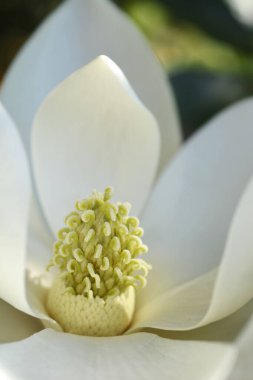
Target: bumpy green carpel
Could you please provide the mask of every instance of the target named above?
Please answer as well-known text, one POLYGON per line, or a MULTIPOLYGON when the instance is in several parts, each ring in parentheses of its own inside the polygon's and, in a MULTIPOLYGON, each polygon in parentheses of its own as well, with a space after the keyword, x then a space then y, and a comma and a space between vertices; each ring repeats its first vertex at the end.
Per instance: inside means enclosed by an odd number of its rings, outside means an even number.
POLYGON ((142 242, 143 229, 139 227, 139 219, 128 215, 131 205, 127 203, 112 203, 111 199, 113 191, 111 187, 107 187, 103 194, 94 190, 88 198, 75 202, 76 211, 70 213, 65 219, 66 226, 58 232, 58 240, 54 245, 54 254, 47 268, 54 266, 59 268, 60 272, 48 294, 47 307, 50 315, 57 320, 65 331, 83 335, 107 336, 120 334, 128 327, 131 322, 134 311, 135 297, 135 288, 146 286, 146 277, 151 266, 138 257, 149 250, 142 242))

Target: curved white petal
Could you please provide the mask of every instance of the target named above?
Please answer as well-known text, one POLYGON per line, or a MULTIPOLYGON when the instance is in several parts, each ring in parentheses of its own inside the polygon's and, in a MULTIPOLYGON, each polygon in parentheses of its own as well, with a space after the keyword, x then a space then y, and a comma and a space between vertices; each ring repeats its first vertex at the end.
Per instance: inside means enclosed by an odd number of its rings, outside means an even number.
POLYGON ((30 129, 35 112, 46 95, 60 82, 73 72, 101 54, 107 55, 112 59, 122 68, 139 97, 155 116, 161 128, 162 146, 161 165, 164 165, 177 149, 181 140, 177 115, 172 94, 159 64, 142 36, 126 16, 119 11, 110 1, 102 0, 71 0, 66 2, 53 13, 31 38, 22 50, 12 65, 2 86, 1 99, 19 126, 26 146, 29 153, 30 129))
POLYGON ((135 213, 139 213, 149 193, 155 175, 159 157, 159 131, 155 120, 134 94, 122 72, 109 58, 101 56, 65 80, 46 98, 38 112, 34 122, 33 137, 32 141, 34 174, 39 194, 45 214, 51 227, 54 232, 61 227, 65 216, 73 207, 75 201, 88 195, 95 188, 101 192, 107 185, 112 185, 115 189, 115 199, 132 202, 135 213))
MULTIPOLYGON (((26 269, 30 270, 34 268, 30 261, 29 267, 27 267, 27 250, 30 250, 30 255, 38 257, 38 252, 33 250, 39 247, 39 241, 38 236, 30 235, 31 229, 27 227, 31 224, 30 214, 31 210, 31 187, 28 166, 24 149, 17 131, 12 121, 0 103, 0 280, 0 298, 1 298, 16 308, 31 315, 45 319, 49 324, 59 328, 48 316, 43 306, 42 300, 42 296, 43 289, 35 283, 34 278, 31 282, 31 277, 29 272, 27 277, 26 269)), ((33 223, 33 231, 36 227, 33 223)), ((35 275, 34 269, 31 274, 35 275)), ((35 260, 39 264, 39 261, 35 260)))
POLYGON ((142 302, 144 306, 138 310, 136 321, 137 325, 180 330, 195 328, 227 316, 245 304, 253 295, 252 279, 253 275, 253 237, 251 231, 253 220, 253 183, 242 193, 253 172, 253 152, 252 147, 253 135, 252 122, 253 114, 252 99, 240 103, 226 111, 211 122, 209 126, 191 141, 164 176, 157 188, 148 213, 153 212, 152 219, 146 220, 148 231, 153 239, 150 250, 154 252, 153 264, 154 270, 153 283, 151 278, 142 302), (214 270, 170 291, 171 284, 204 272, 219 264, 218 273, 214 270), (161 282, 157 285, 159 269, 163 267, 168 268, 166 273, 160 274, 161 282), (167 191, 166 201, 160 207, 157 199, 164 197, 167 191), (170 279, 170 273, 176 273, 179 277, 170 279), (159 222, 154 223, 155 216, 159 222))
POLYGON ((233 342, 238 351, 238 356, 235 364, 228 379, 231 380, 251 380, 253 371, 252 355, 253 343, 253 321, 252 317, 253 307, 253 301, 252 301, 232 315, 222 320, 200 328, 195 330, 179 332, 174 332, 162 330, 158 331, 160 336, 167 338, 190 340, 192 339, 225 342, 233 342))
POLYGON ((236 312, 229 316, 213 323, 191 330, 176 331, 160 329, 154 329, 150 328, 144 330, 148 332, 153 332, 164 338, 186 340, 197 340, 213 342, 220 342, 232 344, 237 344, 238 338, 239 340, 248 324, 252 316, 253 308, 253 300, 252 300, 236 312))
POLYGON ((46 268, 52 255, 53 239, 38 207, 38 205, 33 196, 30 205, 30 210, 28 220, 26 254, 26 270, 27 274, 26 279, 26 295, 30 308, 29 314, 41 319, 42 323, 45 325, 61 331, 61 329, 59 325, 49 317, 45 306, 48 289, 51 285, 55 274, 46 271, 46 268))
POLYGON ((253 318, 252 318, 241 334, 238 339, 237 345, 238 349, 238 355, 237 360, 231 374, 228 378, 228 380, 238 380, 236 379, 245 380, 251 380, 253 371, 252 355, 253 345, 253 318))
POLYGON ((252 179, 240 201, 233 219, 231 225, 221 263, 220 264, 211 301, 208 312, 201 324, 205 324, 228 315, 239 309, 243 305, 249 301, 253 296, 253 236, 251 227, 253 224, 253 181, 252 179))
POLYGON ((24 341, 0 347, 0 374, 8 379, 59 379, 71 379, 74 375, 75 380, 90 379, 108 380, 113 378, 125 380, 134 379, 155 379, 153 378, 176 380, 218 380, 225 379, 235 359, 235 350, 230 346, 216 343, 198 342, 190 341, 186 342, 164 339, 152 334, 141 333, 132 335, 109 338, 98 338, 82 337, 74 335, 57 333, 52 330, 45 330, 24 341))
POLYGON ((42 326, 39 320, 28 315, 14 308, 2 300, 0 300, 0 344, 5 343, 12 342, 24 339, 41 330, 42 326))
POLYGON ((27 246, 27 269, 30 275, 34 277, 38 277, 42 276, 52 256, 54 239, 43 217, 42 213, 36 200, 33 194, 30 205, 30 210, 28 218, 27 246))
POLYGON ((24 311, 28 308, 25 295, 25 261, 27 224, 31 192, 29 175, 29 171, 25 154, 17 131, 12 121, 0 103, 0 211, 0 276, 1 280, 0 293, 0 297, 14 306, 24 311))

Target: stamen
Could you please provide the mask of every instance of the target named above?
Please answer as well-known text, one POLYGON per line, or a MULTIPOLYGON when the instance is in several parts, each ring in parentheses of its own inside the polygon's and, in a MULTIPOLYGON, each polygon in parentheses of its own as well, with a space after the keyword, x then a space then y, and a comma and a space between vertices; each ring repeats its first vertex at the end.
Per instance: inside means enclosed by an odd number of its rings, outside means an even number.
MULTIPOLYGON (((66 257, 70 256, 72 251, 70 246, 66 244, 61 244, 58 250, 59 255, 65 258, 66 257)), ((57 251, 55 254, 57 255, 57 251)))
POLYGON ((107 201, 111 199, 113 195, 113 188, 111 187, 107 187, 104 192, 104 201, 107 201))
POLYGON ((81 220, 80 215, 76 212, 74 212, 70 214, 65 218, 65 224, 70 228, 75 228, 79 225, 81 224, 81 220))
POLYGON ((87 244, 92 238, 93 238, 95 234, 95 230, 94 229, 90 229, 87 234, 84 240, 87 244))
POLYGON ((100 258, 101 254, 102 254, 103 246, 101 244, 97 244, 96 249, 95 247, 95 251, 94 258, 96 259, 100 258))
POLYGON ((87 266, 88 271, 91 277, 95 279, 95 281, 97 289, 101 288, 100 287, 100 276, 94 272, 94 268, 92 264, 90 262, 87 266))
POLYGON ((108 257, 104 257, 103 259, 103 263, 100 267, 101 271, 105 271, 109 269, 110 265, 110 263, 108 257))
POLYGON ((83 262, 84 258, 85 258, 84 253, 81 248, 77 248, 73 250, 73 256, 77 262, 83 262))
POLYGON ((78 234, 74 231, 70 231, 70 232, 66 234, 65 240, 66 244, 72 244, 78 242, 78 234))
POLYGON ((74 260, 69 260, 67 264, 67 270, 69 273, 78 272, 79 268, 79 265, 77 261, 73 259, 74 260))
POLYGON ((103 225, 103 234, 107 237, 111 235, 111 226, 109 222, 105 222, 103 225))
POLYGON ((110 248, 114 251, 119 251, 121 248, 120 239, 117 237, 113 237, 110 243, 110 248))
POLYGON ((83 283, 84 281, 84 292, 87 293, 90 291, 91 287, 91 282, 89 278, 87 277, 85 277, 83 283))
POLYGON ((122 251, 121 255, 122 259, 122 263, 124 264, 128 264, 131 260, 131 255, 130 251, 125 249, 125 250, 122 251))
POLYGON ((94 222, 95 218, 95 214, 93 210, 85 210, 81 215, 81 217, 82 221, 86 223, 93 222, 94 222))
POLYGON ((122 278, 122 273, 120 269, 121 268, 115 267, 114 270, 115 273, 119 280, 120 279, 122 278))
POLYGON ((64 241, 65 237, 70 230, 69 228, 63 228, 59 230, 57 236, 59 240, 64 241))

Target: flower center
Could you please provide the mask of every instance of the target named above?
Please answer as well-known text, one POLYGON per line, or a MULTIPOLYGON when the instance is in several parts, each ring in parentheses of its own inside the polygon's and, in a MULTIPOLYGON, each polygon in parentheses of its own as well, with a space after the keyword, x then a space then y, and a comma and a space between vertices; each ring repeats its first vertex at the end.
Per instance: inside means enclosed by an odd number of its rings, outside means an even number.
POLYGON ((138 257, 149 250, 142 242, 143 229, 139 227, 139 219, 128 215, 131 205, 127 203, 112 203, 111 199, 113 191, 111 187, 107 187, 103 194, 94 190, 88 198, 76 202, 76 210, 65 217, 65 227, 58 232, 58 239, 54 246, 54 254, 47 268, 54 266, 59 268, 60 272, 48 294, 47 307, 50 315, 57 320, 65 331, 82 335, 106 336, 117 335, 125 331, 131 322, 134 311, 135 297, 135 289, 146 286, 146 277, 151 266, 138 257))

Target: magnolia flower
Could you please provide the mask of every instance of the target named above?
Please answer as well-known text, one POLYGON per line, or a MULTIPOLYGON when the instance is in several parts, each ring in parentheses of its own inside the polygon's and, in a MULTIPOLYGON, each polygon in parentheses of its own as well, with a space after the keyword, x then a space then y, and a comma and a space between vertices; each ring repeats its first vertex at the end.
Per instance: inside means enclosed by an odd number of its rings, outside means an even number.
MULTIPOLYGON (((239 333, 251 311, 251 304, 243 307, 252 297, 253 260, 251 253, 253 242, 251 231, 253 186, 248 183, 252 175, 253 159, 252 155, 251 100, 243 102, 226 111, 212 121, 184 146, 170 165, 165 165, 178 143, 178 137, 167 146, 169 135, 180 136, 165 106, 169 99, 158 69, 145 45, 139 40, 137 49, 143 49, 146 66, 150 65, 150 88, 145 79, 136 91, 145 105, 154 90, 154 105, 149 105, 159 122, 159 129, 153 115, 144 107, 117 66, 106 57, 99 58, 66 79, 45 98, 36 115, 32 129, 32 156, 28 151, 30 131, 28 126, 41 99, 63 72, 56 78, 48 81, 39 68, 25 66, 32 57, 37 57, 36 43, 46 41, 48 50, 52 40, 47 34, 48 27, 53 35, 63 27, 67 27, 71 9, 78 18, 81 2, 67 2, 31 40, 10 71, 2 90, 2 99, 20 130, 25 150, 13 121, 2 106, 0 114, 0 210, 0 242, 1 276, 0 297, 15 308, 1 302, 2 341, 13 341, 0 346, 0 373, 2 379, 65 378, 127 378, 216 379, 223 379, 227 377, 235 358, 235 351, 231 343, 239 333), (44 274, 50 255, 53 236, 76 199, 86 195, 95 187, 102 190, 108 184, 114 185, 117 199, 131 201, 144 226, 145 238, 150 250, 149 259, 153 267, 145 290, 139 293, 134 318, 130 327, 124 335, 108 338, 85 337, 62 332, 60 326, 48 316, 45 307, 45 293, 52 279, 44 274), (30 83, 39 85, 36 92, 28 88, 26 71, 30 83), (32 191, 28 155, 36 190, 32 191), (43 321, 45 330, 35 318, 43 321), (25 91, 31 91, 29 97, 23 95, 25 91), (233 317, 225 318, 241 308, 233 317), (165 131, 167 119, 170 132, 165 131), (162 148, 162 161, 158 157, 162 148)), ((104 8, 111 34, 109 41, 115 36, 114 21, 118 20, 130 46, 136 46, 136 34, 121 16, 105 2, 92 0, 84 6, 88 13, 99 5, 104 8)), ((243 351, 252 341, 243 337, 240 342, 243 351)), ((60 57, 63 67, 66 62, 60 57)))

